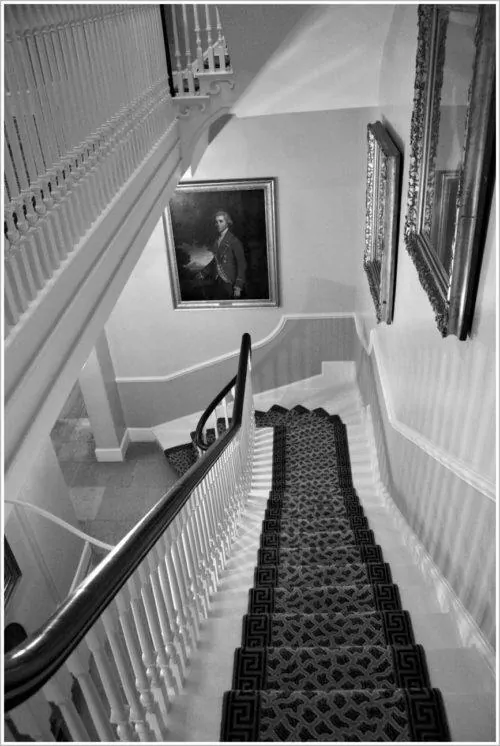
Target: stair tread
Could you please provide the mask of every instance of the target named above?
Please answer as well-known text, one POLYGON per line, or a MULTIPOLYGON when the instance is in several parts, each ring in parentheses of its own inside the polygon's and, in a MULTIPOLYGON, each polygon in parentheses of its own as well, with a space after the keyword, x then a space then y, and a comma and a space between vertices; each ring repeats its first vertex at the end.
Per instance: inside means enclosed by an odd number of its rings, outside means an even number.
POLYGON ((449 740, 446 718, 440 693, 434 689, 379 689, 338 690, 333 692, 313 691, 296 691, 292 692, 257 690, 250 691, 232 690, 224 694, 221 741, 256 741, 261 740, 284 741, 390 741, 449 740), (425 708, 426 713, 425 726, 420 727, 418 718, 412 714, 419 706, 425 708), (393 714, 396 710, 400 717, 395 720, 393 714))
POLYGON ((377 490, 360 401, 337 400, 338 415, 329 406, 308 412, 306 407, 274 405, 258 418, 274 427, 272 485, 262 526, 253 586, 248 592, 248 612, 243 618, 241 647, 236 649, 233 670, 233 690, 224 695, 223 735, 232 741, 232 708, 240 714, 245 707, 260 712, 260 731, 236 740, 394 740, 427 740, 429 731, 416 738, 420 718, 413 716, 420 706, 433 709, 436 740, 447 740, 448 733, 442 697, 430 673, 443 664, 438 681, 448 686, 455 672, 481 668, 466 652, 452 660, 453 647, 437 647, 450 628, 440 615, 435 635, 422 638, 432 641, 430 666, 421 641, 424 620, 437 618, 440 608, 432 584, 419 572, 377 490), (358 726, 371 728, 373 712, 381 712, 373 731, 360 738, 358 726), (405 711, 404 738, 394 722, 405 711), (411 623, 411 612, 418 611, 418 638, 411 623), (309 733, 306 729, 317 720, 325 728, 320 739, 315 725, 309 733), (393 575, 387 560, 396 560, 393 575), (346 706, 350 717, 341 717, 346 706))

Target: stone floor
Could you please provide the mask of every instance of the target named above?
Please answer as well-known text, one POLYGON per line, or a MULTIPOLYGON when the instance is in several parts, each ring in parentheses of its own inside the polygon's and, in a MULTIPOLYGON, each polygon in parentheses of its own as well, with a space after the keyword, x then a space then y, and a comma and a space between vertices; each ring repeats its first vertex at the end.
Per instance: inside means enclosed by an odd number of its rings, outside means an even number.
POLYGON ((51 438, 81 528, 90 535, 110 544, 116 544, 165 493, 176 482, 177 476, 166 460, 161 448, 156 442, 144 443, 130 443, 123 463, 99 463, 95 457, 95 444, 90 425, 81 396, 77 393, 71 406, 62 411, 51 432, 51 438))

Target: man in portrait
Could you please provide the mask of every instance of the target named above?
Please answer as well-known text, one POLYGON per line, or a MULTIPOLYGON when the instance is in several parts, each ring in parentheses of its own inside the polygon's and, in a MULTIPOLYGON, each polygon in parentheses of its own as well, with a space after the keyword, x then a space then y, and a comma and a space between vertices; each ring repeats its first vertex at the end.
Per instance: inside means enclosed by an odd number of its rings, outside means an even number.
POLYGON ((213 258, 205 268, 198 275, 199 280, 211 279, 211 285, 204 291, 214 300, 226 300, 240 298, 244 289, 246 277, 246 261, 243 247, 239 239, 231 232, 232 220, 227 211, 219 210, 214 214, 214 221, 218 236, 212 247, 213 258))

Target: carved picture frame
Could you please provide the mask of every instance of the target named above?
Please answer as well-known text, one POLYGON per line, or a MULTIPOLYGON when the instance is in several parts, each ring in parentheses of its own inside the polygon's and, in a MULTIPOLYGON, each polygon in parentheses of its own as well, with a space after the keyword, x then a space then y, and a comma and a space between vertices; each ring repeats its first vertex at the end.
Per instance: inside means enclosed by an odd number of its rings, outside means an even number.
MULTIPOLYGON (((427 294, 434 312, 438 329, 442 336, 454 335, 464 341, 471 332, 485 236, 484 221, 488 216, 493 173, 493 154, 495 134, 495 116, 494 96, 495 86, 496 22, 494 5, 459 6, 444 5, 419 5, 418 10, 418 35, 413 109, 411 123, 408 197, 404 232, 406 248, 416 267, 421 285, 427 294), (458 176, 451 177, 448 186, 452 187, 454 178, 458 178, 455 204, 451 205, 453 240, 445 262, 440 261, 444 253, 439 246, 433 246, 430 237, 439 235, 431 226, 433 204, 438 213, 437 220, 443 223, 444 202, 436 203, 440 193, 435 163, 440 123, 440 109, 447 31, 447 15, 451 12, 477 12, 474 34, 474 55, 466 108, 464 146, 458 176)), ((450 189, 441 191, 445 197, 450 195, 450 189)))
POLYGON ((367 125, 367 178, 366 201, 365 244, 363 263, 375 307, 377 323, 391 324, 393 319, 395 290, 398 231, 398 219, 400 204, 400 166, 401 158, 399 150, 380 121, 367 125))
POLYGON ((279 306, 278 279, 276 198, 276 178, 257 178, 210 181, 188 181, 180 182, 163 215, 173 303, 175 309, 273 307, 279 306), (227 230, 220 237, 214 219, 220 214, 227 216, 230 222, 227 230))

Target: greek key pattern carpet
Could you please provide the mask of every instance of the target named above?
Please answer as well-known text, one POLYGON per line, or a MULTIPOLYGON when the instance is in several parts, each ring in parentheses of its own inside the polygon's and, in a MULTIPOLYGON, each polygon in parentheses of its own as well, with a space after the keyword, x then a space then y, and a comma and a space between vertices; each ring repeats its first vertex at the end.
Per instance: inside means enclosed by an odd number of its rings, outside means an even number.
POLYGON ((253 586, 249 591, 248 613, 243 617, 241 646, 235 651, 232 688, 224 694, 220 741, 398 742, 449 741, 450 737, 441 693, 431 685, 423 648, 415 642, 410 616, 402 607, 400 593, 367 520, 353 485, 345 427, 338 416, 330 416, 323 408, 312 411, 300 406, 287 410, 275 404, 268 412, 256 412, 257 426, 274 428, 273 485, 264 517, 253 586))

